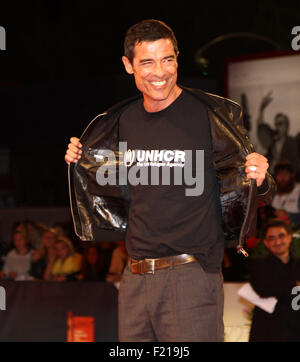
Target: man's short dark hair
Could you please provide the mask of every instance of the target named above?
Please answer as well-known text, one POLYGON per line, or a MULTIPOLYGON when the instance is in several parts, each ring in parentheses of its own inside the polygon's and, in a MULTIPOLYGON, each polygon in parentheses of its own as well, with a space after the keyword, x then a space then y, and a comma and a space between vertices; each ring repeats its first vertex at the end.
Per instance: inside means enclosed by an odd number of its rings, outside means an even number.
POLYGON ((276 219, 271 219, 264 225, 263 232, 263 238, 265 238, 267 233, 269 229, 269 228, 276 227, 281 227, 285 229, 288 234, 291 234, 291 232, 290 228, 288 224, 282 220, 278 219, 274 218, 276 219))
POLYGON ((274 168, 274 172, 275 176, 280 171, 284 170, 290 172, 292 174, 294 174, 294 170, 292 165, 290 161, 280 161, 280 162, 276 164, 274 168))
POLYGON ((144 20, 134 25, 129 28, 125 37, 124 44, 124 55, 129 59, 132 64, 134 56, 134 48, 136 44, 145 41, 155 41, 161 39, 170 39, 173 44, 176 55, 178 51, 178 45, 177 40, 174 33, 172 29, 162 21, 153 19, 147 19, 149 20, 144 20))

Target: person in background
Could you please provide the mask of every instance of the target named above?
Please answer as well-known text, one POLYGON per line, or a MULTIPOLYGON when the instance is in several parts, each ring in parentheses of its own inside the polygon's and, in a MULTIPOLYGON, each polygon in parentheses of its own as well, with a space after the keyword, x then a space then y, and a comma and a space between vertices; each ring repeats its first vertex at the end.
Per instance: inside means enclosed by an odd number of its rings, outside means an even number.
POLYGON ((257 121, 257 136, 261 146, 267 150, 266 156, 269 161, 271 174, 275 171, 275 165, 279 162, 286 160, 290 160, 298 180, 300 175, 299 160, 299 152, 296 138, 289 135, 290 121, 288 116, 283 113, 277 113, 274 117, 274 129, 265 121, 264 115, 266 107, 273 101, 272 92, 271 91, 263 97, 260 105, 258 118, 257 121))
POLYGON ((29 272, 32 255, 32 252, 29 240, 27 234, 16 230, 13 234, 13 248, 6 256, 2 272, 0 272, 0 277, 9 279, 14 280, 24 280, 29 279, 29 272))
POLYGON ((52 225, 52 229, 56 234, 57 236, 68 237, 68 233, 69 235, 67 224, 63 222, 56 222, 56 223, 52 225))
POLYGON ((33 250, 32 262, 31 263, 30 274, 34 279, 39 280, 43 280, 45 271, 48 263, 52 263, 56 260, 56 256, 55 243, 57 240, 57 236, 53 229, 45 228, 41 238, 41 248, 33 250))
POLYGON ((128 255, 125 244, 125 241, 119 241, 113 251, 110 265, 106 280, 113 283, 121 281, 121 277, 128 260, 128 255))
POLYGON ((283 210, 289 213, 290 218, 292 222, 296 223, 300 223, 300 187, 295 181, 295 173, 291 163, 288 161, 283 161, 275 165, 275 173, 274 177, 276 182, 277 187, 277 191, 274 197, 272 202, 272 206, 277 210, 283 210))
POLYGON ((104 264, 103 262, 100 248, 94 245, 90 245, 85 251, 83 255, 82 262, 82 266, 80 272, 77 276, 77 280, 90 281, 105 281, 105 275, 104 264))
POLYGON ((110 241, 99 241, 99 248, 101 252, 101 256, 103 261, 105 274, 107 274, 108 273, 111 262, 112 254, 115 246, 114 242, 110 241))
POLYGON ((54 260, 50 260, 46 268, 45 273, 45 280, 59 281, 60 282, 70 280, 76 280, 75 276, 77 275, 80 270, 81 266, 81 255, 75 252, 71 241, 67 238, 63 237, 59 237, 55 243, 56 259, 54 260))
POLYGON ((14 227, 13 226, 14 231, 19 231, 28 235, 28 240, 30 243, 32 248, 37 249, 40 247, 41 239, 44 230, 46 226, 46 225, 33 222, 32 220, 22 220, 24 221, 17 222, 14 227))
POLYGON ((276 305, 273 313, 268 313, 260 308, 255 306, 250 334, 250 341, 267 341, 271 342, 280 341, 300 341, 300 315, 299 311, 294 311, 291 304, 293 296, 292 291, 293 287, 300 284, 300 261, 292 256, 290 252, 290 247, 292 236, 288 225, 283 220, 273 219, 266 224, 264 231, 264 243, 269 251, 269 256, 265 258, 257 258, 252 260, 249 267, 250 282, 253 288, 258 295, 263 298, 276 297, 278 301, 276 305))
POLYGON ((79 253, 83 253, 83 249, 82 245, 73 230, 72 225, 69 221, 66 221, 62 222, 57 222, 53 225, 51 229, 56 233, 58 237, 63 236, 61 237, 66 237, 71 240, 75 251, 79 253))

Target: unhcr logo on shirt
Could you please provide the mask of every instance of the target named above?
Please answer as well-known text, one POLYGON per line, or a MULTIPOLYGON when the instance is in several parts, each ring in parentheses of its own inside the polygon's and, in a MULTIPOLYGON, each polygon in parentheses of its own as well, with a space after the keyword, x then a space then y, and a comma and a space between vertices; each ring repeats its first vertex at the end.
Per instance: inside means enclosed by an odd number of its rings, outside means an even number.
POLYGON ((128 149, 124 154, 124 167, 131 167, 135 160, 138 166, 142 167, 143 166, 159 166, 176 167, 176 166, 180 167, 184 167, 185 161, 185 151, 175 150, 132 150, 128 149))
POLYGON ((0 26, 0 50, 6 50, 6 32, 4 27, 0 26))
POLYGON ((124 153, 124 163, 125 167, 130 167, 133 163, 135 159, 135 153, 134 149, 132 152, 130 149, 128 150, 124 153))
POLYGON ((99 186, 112 185, 129 185, 133 186, 142 185, 182 185, 186 186, 185 193, 186 196, 200 196, 204 190, 204 150, 135 150, 127 149, 127 142, 119 142, 119 149, 114 151, 109 149, 90 150, 90 156, 95 158, 98 165, 96 173, 96 180, 99 186), (170 171, 173 168, 172 178, 170 171))

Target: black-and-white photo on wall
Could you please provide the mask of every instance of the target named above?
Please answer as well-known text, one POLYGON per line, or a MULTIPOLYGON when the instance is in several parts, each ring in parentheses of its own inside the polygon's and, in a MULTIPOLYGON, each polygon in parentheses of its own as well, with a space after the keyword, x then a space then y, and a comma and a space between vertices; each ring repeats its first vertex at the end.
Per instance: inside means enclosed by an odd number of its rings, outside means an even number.
POLYGON ((244 124, 248 131, 250 138, 254 145, 257 152, 267 156, 270 164, 270 171, 273 172, 275 164, 283 160, 288 160, 292 163, 296 176, 298 182, 300 179, 300 54, 294 53, 287 55, 274 55, 265 57, 231 60, 227 62, 227 96, 241 104, 243 106, 244 118, 244 124))

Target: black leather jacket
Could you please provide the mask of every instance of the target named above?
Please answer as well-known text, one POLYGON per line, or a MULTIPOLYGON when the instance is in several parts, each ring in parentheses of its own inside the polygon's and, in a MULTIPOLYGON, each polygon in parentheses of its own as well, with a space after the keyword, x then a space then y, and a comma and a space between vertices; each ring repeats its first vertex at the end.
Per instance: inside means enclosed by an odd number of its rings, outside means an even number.
MULTIPOLYGON (((222 222, 225 240, 234 244, 240 248, 243 244, 245 237, 253 233, 256 225, 257 203, 260 198, 260 204, 266 204, 270 202, 275 192, 275 184, 273 179, 268 173, 263 184, 259 189, 259 193, 257 198, 256 181, 247 179, 244 165, 246 155, 254 151, 251 143, 243 127, 242 112, 240 105, 228 99, 200 91, 182 87, 207 105, 210 124, 213 149, 213 161, 219 183, 223 220, 222 222)), ((116 160, 112 167, 112 172, 116 172, 114 166, 124 161, 118 149, 118 142, 119 118, 124 109, 135 99, 127 100, 111 108, 91 121, 80 138, 82 145, 82 156, 78 162, 69 166, 69 185, 71 208, 76 234, 83 240, 98 240, 99 231, 106 229, 122 232, 127 228, 127 219, 130 200, 129 199, 128 186, 117 186, 111 185, 99 186, 96 181, 96 171, 102 163, 94 157, 99 150, 108 149, 113 150, 116 156, 116 160)))

